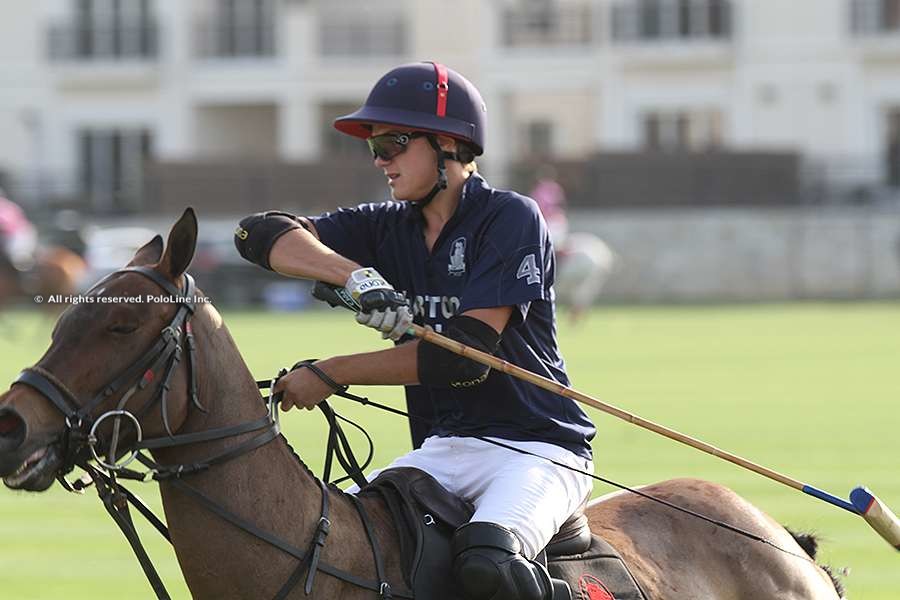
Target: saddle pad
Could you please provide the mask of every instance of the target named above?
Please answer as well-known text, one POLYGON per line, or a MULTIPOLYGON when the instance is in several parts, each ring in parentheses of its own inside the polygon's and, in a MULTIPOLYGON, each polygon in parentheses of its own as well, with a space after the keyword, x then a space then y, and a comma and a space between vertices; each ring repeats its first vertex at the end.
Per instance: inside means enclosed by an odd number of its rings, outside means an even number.
POLYGON ((562 579, 568 582, 572 590, 574 600, 649 600, 642 590, 616 550, 600 537, 593 534, 590 547, 585 553, 568 556, 553 556, 548 559, 548 569, 552 577, 562 579))
POLYGON ((377 494, 385 503, 392 516, 399 538, 404 579, 417 598, 433 600, 458 600, 450 571, 451 560, 449 540, 456 528, 468 521, 475 509, 470 504, 451 494, 427 473, 413 468, 402 467, 385 470, 367 486, 360 491, 360 495, 377 494))

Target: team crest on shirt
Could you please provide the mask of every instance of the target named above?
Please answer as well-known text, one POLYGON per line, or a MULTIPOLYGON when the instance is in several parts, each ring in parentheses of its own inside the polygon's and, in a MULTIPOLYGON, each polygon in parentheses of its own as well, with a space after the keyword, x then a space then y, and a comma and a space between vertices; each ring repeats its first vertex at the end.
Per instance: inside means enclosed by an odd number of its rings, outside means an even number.
POLYGON ((459 237, 452 242, 449 259, 448 270, 448 274, 456 276, 460 276, 465 273, 466 268, 465 261, 466 240, 465 237, 459 237))

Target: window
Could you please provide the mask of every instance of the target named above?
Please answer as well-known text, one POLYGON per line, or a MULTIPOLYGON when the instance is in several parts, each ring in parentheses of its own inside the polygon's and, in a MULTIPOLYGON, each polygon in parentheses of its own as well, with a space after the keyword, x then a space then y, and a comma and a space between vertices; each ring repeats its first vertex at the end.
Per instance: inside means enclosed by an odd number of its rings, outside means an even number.
POLYGON ((516 5, 505 9, 502 16, 503 26, 503 43, 508 47, 568 45, 580 45, 589 44, 592 38, 591 25, 591 11, 590 4, 585 2, 562 2, 554 0, 520 0, 516 5))
POLYGON ((78 137, 81 187, 90 207, 99 211, 113 212, 131 210, 137 208, 143 183, 142 177, 144 161, 152 156, 152 140, 150 131, 146 129, 100 129, 91 128, 80 130, 78 137))
POLYGON ((214 17, 210 22, 203 23, 200 28, 198 53, 202 56, 223 58, 238 57, 266 57, 275 55, 275 0, 218 0, 214 17))
POLYGON ((648 112, 643 117, 643 145, 645 149, 653 151, 675 152, 684 151, 705 151, 722 145, 721 114, 716 110, 698 110, 694 111, 648 112))
POLYGON ((321 27, 320 52, 323 56, 356 56, 360 57, 376 55, 381 56, 398 56, 406 53, 406 27, 402 17, 390 18, 384 17, 376 21, 367 20, 351 21, 340 18, 327 17, 323 19, 321 27))
POLYGON ((896 188, 900 188, 900 109, 893 109, 887 113, 887 140, 885 158, 887 169, 887 181, 890 186, 896 188))
POLYGON ((357 103, 328 103, 320 105, 319 112, 320 112, 322 157, 341 157, 365 159, 371 158, 371 154, 365 141, 339 132, 333 127, 333 123, 336 118, 354 112, 362 103, 362 99, 357 103))
POLYGON ((731 30, 732 6, 730 0, 621 0, 613 9, 613 35, 615 39, 622 40, 693 39, 726 38, 730 36, 731 30))
POLYGON ((528 156, 541 159, 545 159, 554 155, 554 128, 553 123, 547 120, 532 120, 525 125, 524 139, 525 143, 524 150, 524 154, 528 156))
POLYGON ((883 21, 883 29, 894 31, 900 29, 900 0, 882 0, 881 12, 883 21))
POLYGON ((352 10, 342 4, 340 8, 331 8, 320 13, 319 40, 319 51, 322 56, 333 57, 401 56, 408 51, 406 18, 401 13, 394 14, 369 7, 353 5, 357 10, 352 10))
POLYGON ((852 29, 856 32, 862 34, 871 34, 900 31, 900 0, 853 0, 852 7, 852 29))
POLYGON ((71 24, 50 28, 50 58, 85 60, 151 58, 157 56, 157 26, 151 12, 151 0, 77 0, 74 5, 74 12, 71 24))

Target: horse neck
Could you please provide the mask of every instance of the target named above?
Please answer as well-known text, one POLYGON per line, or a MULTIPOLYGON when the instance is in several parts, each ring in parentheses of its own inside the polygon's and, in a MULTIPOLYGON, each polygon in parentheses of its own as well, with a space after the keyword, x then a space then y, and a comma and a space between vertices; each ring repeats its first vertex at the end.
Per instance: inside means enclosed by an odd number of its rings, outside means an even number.
MULTIPOLYGON (((198 400, 204 410, 199 410, 185 401, 186 418, 176 433, 185 434, 235 426, 260 419, 266 415, 268 409, 262 400, 254 379, 217 311, 210 305, 200 305, 191 321, 195 341, 196 353, 192 367, 197 384, 198 400)), ((172 447, 156 451, 154 455, 164 464, 179 464, 196 462, 212 456, 261 432, 257 431, 203 443, 172 447)), ((183 366, 170 387, 170 394, 184 395, 189 385, 187 368, 183 366)))
MULTIPOLYGON (((193 369, 197 379, 198 400, 205 412, 188 405, 188 415, 177 433, 184 434, 236 426, 266 417, 268 408, 262 399, 254 379, 217 311, 210 304, 199 307, 191 322, 197 350, 193 369)), ((297 509, 305 508, 301 499, 309 498, 311 506, 320 501, 319 487, 312 473, 290 451, 280 436, 260 448, 210 468, 207 472, 187 478, 186 482, 199 488, 240 500, 242 496, 232 491, 237 483, 257 479, 264 473, 266 483, 270 481, 279 485, 289 480, 301 488, 301 494, 295 500, 297 509)), ((153 454, 163 464, 192 464, 217 455, 261 434, 263 429, 208 442, 178 446, 157 451, 153 454)), ((181 368, 180 381, 172 382, 171 393, 183 394, 188 385, 187 368, 181 368)))
MULTIPOLYGON (((236 515, 304 550, 312 537, 321 515, 322 492, 319 482, 279 435, 267 444, 246 454, 184 479, 186 483, 236 515)), ((170 484, 163 482, 160 487, 172 539, 187 582, 196 597, 215 596, 217 591, 257 586, 251 595, 272 584, 271 574, 273 561, 293 560, 271 546, 249 543, 245 533, 205 509, 194 499, 186 497, 170 484), (260 581, 254 581, 247 573, 261 573, 260 581), (235 569, 223 568, 223 564, 235 564, 235 569), (234 573, 235 581, 227 581, 234 573)), ((217 312, 210 304, 197 311, 193 321, 197 350, 195 369, 200 403, 207 409, 206 414, 193 408, 179 433, 191 432, 235 425, 264 417, 267 409, 262 401, 254 379, 217 312)), ((351 552, 329 557, 328 550, 322 557, 364 576, 372 560, 367 544, 358 543, 366 538, 354 508, 342 494, 331 490, 329 499, 332 528, 329 544, 336 548, 358 547, 358 556, 351 552)), ((259 433, 255 432, 217 441, 157 451, 153 455, 163 464, 191 463, 220 453, 259 433)), ((374 506, 379 529, 384 529, 384 515, 374 506)))

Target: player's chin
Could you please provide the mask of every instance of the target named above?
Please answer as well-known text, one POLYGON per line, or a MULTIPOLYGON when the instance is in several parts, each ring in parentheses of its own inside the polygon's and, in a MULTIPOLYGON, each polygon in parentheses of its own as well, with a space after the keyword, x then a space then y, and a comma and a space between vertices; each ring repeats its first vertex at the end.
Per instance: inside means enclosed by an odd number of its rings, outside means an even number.
POLYGON ((391 190, 391 194, 392 198, 396 201, 413 201, 416 199, 415 196, 406 191, 402 188, 392 187, 391 190))
POLYGON ((417 203, 421 201, 426 197, 427 197, 430 191, 429 189, 424 190, 415 190, 403 192, 394 189, 392 192, 392 196, 394 200, 408 202, 417 203))

